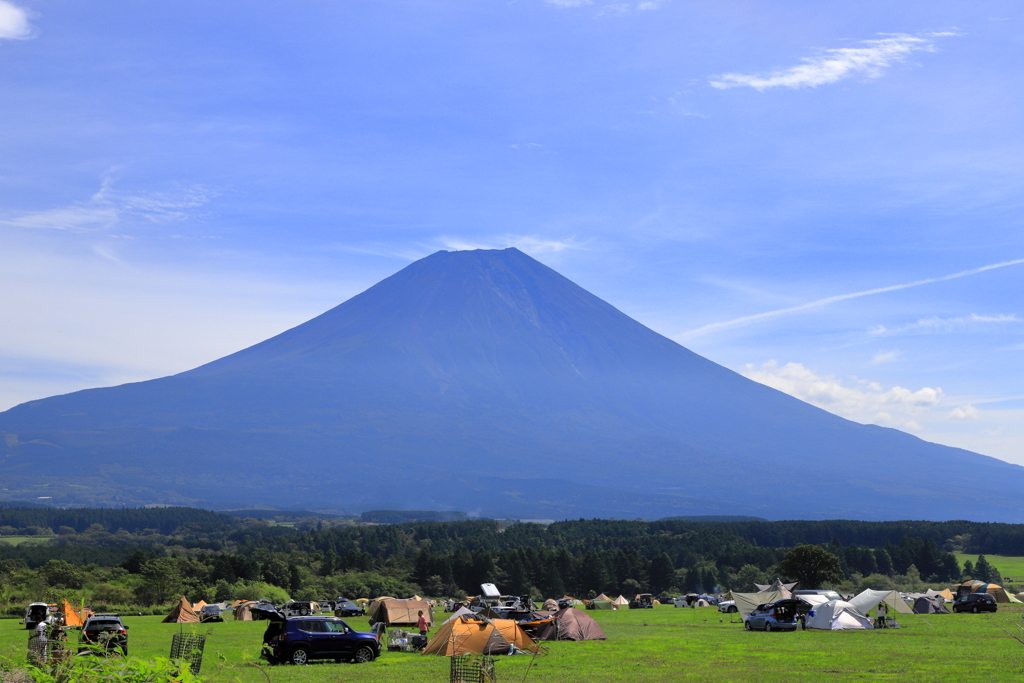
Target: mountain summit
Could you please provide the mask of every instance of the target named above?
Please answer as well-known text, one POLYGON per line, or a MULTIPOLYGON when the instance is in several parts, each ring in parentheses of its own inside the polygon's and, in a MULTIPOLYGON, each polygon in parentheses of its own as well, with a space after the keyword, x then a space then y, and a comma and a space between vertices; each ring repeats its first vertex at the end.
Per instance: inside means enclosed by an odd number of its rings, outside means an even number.
POLYGON ((3 497, 22 499, 44 487, 57 503, 185 503, 220 506, 266 503, 294 509, 448 509, 522 517, 655 517, 684 514, 753 514, 770 518, 948 519, 1024 521, 1018 493, 1024 489, 1024 468, 966 451, 932 444, 895 430, 849 422, 725 369, 654 332, 517 249, 434 253, 310 321, 242 351, 172 377, 32 401, 0 414, 0 471, 8 485, 3 497))

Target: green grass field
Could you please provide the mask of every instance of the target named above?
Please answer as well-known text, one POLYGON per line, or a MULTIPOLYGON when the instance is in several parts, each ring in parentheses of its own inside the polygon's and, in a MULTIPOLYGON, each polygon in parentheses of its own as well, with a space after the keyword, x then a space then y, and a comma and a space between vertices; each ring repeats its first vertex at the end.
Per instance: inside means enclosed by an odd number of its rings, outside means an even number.
MULTIPOLYGON (((1014 583, 1020 584, 1024 583, 1024 557, 993 555, 985 555, 987 561, 998 569, 1002 576, 1008 579, 1013 579, 1014 583)), ((965 561, 971 561, 974 565, 977 561, 979 556, 970 554, 954 553, 962 568, 965 561)))
MULTIPOLYGON (((903 629, 853 632, 747 632, 712 608, 684 609, 658 605, 654 610, 590 611, 606 630, 608 641, 546 643, 547 655, 533 659, 523 656, 498 659, 497 672, 500 681, 598 681, 859 681, 865 679, 903 681, 1018 681, 1024 674, 1024 648, 997 627, 1016 632, 1024 614, 1024 605, 1002 606, 996 614, 902 616, 903 629)), ((401 653, 387 653, 369 665, 317 663, 306 666, 266 666, 258 658, 265 622, 228 622, 197 627, 208 635, 202 672, 207 681, 221 683, 286 683, 366 681, 389 683, 439 683, 448 680, 448 659, 401 653), (254 666, 252 662, 263 664, 266 675, 254 666)), ((160 622, 160 617, 124 617, 129 629, 131 655, 142 657, 168 656, 172 634, 180 627, 160 622)), ((13 620, 0 621, 0 656, 23 662, 29 633, 13 620)), ((350 621, 357 628, 366 628, 365 618, 350 621)))

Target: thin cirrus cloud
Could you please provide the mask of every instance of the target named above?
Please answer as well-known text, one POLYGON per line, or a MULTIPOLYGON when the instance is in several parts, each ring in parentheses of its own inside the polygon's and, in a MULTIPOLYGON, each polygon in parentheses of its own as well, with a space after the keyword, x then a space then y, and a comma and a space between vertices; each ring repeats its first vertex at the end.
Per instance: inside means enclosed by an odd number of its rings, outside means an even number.
POLYGON ((785 87, 794 89, 832 84, 848 77, 860 76, 877 79, 888 66, 905 61, 912 53, 934 51, 936 38, 958 35, 951 32, 939 32, 914 35, 904 34, 889 35, 878 39, 862 41, 862 47, 829 49, 811 57, 803 57, 804 64, 786 69, 763 74, 728 73, 713 77, 709 82, 712 87, 719 89, 750 87, 762 92, 768 88, 785 87))
POLYGON ((868 333, 874 336, 891 336, 915 334, 926 334, 942 332, 949 332, 964 328, 980 326, 986 327, 995 324, 1024 322, 1013 314, 1003 314, 991 316, 972 314, 965 316, 947 318, 933 317, 920 319, 915 322, 893 328, 888 328, 882 325, 872 327, 868 333))
POLYGON ((191 187, 171 193, 132 194, 117 192, 111 179, 105 177, 99 190, 86 201, 68 206, 23 213, 6 217, 0 216, 0 225, 31 229, 56 230, 71 232, 93 232, 109 230, 132 218, 141 218, 148 222, 181 221, 190 218, 194 211, 209 201, 213 193, 201 187, 191 187))
POLYGON ((22 40, 34 37, 35 33, 25 10, 4 0, 0 0, 0 39, 18 39, 22 40))
POLYGON ((716 323, 712 323, 684 332, 677 337, 681 340, 688 340, 716 332, 766 321, 783 316, 822 308, 831 304, 853 299, 922 286, 956 279, 1015 265, 1024 264, 1024 259, 1016 259, 962 271, 948 275, 851 293, 827 297, 789 308, 773 310, 716 323))
POLYGON ((458 238, 443 237, 439 241, 445 248, 455 250, 498 249, 514 247, 530 254, 538 254, 555 253, 572 249, 584 249, 582 245, 576 242, 575 238, 569 238, 561 240, 553 239, 544 239, 531 236, 524 236, 506 235, 487 242, 472 242, 458 238))

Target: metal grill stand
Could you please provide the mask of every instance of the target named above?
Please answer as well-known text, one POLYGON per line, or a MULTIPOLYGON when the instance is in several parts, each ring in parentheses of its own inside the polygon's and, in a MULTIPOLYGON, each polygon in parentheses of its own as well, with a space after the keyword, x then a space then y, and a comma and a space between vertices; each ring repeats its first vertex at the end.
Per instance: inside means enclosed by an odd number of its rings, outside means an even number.
POLYGON ((170 659, 184 661, 189 663, 193 676, 200 673, 206 636, 195 634, 180 632, 173 635, 170 655, 170 659))

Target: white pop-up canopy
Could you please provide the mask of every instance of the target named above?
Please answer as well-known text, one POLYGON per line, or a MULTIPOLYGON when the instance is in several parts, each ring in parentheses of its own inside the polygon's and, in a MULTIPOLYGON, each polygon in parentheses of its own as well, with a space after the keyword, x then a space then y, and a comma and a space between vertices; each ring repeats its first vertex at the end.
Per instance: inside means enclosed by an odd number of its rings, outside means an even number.
POLYGON ((865 590, 853 598, 848 602, 855 607, 861 613, 866 614, 880 603, 884 603, 893 609, 897 612, 905 614, 912 614, 913 611, 895 590, 865 590))

